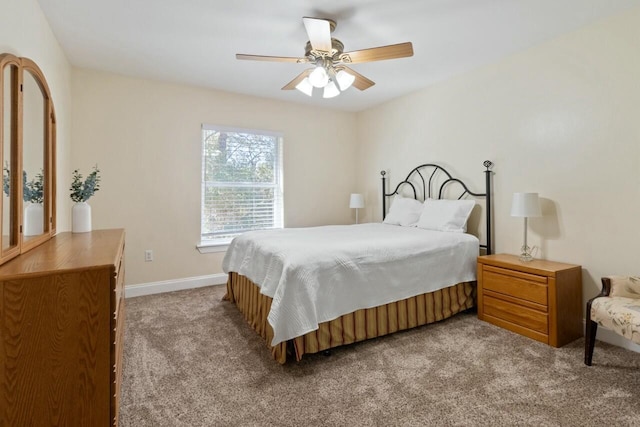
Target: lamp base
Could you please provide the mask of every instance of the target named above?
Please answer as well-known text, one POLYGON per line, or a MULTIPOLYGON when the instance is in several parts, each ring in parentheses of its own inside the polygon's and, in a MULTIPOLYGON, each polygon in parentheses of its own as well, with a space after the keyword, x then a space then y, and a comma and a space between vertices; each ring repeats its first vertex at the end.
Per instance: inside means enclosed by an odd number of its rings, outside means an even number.
POLYGON ((533 260, 534 259, 532 255, 532 248, 526 245, 525 245, 521 247, 521 253, 519 257, 520 261, 525 262, 529 262, 533 260))
POLYGON ((525 262, 529 262, 533 260, 534 258, 529 254, 522 253, 519 257, 520 261, 525 262))

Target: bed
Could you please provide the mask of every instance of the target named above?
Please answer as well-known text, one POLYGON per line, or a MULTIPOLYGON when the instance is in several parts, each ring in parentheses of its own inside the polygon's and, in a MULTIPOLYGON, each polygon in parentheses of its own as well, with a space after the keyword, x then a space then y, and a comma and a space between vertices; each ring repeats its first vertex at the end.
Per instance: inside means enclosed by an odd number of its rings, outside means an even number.
POLYGON ((382 172, 382 195, 383 223, 313 227, 301 229, 267 230, 244 233, 232 241, 223 262, 223 270, 229 274, 225 299, 234 302, 249 324, 265 341, 274 359, 282 364, 292 357, 299 361, 305 354, 318 352, 442 320, 475 306, 476 259, 481 248, 491 254, 491 161, 485 161, 485 191, 480 193, 470 191, 466 184, 437 164, 424 164, 416 167, 391 191, 387 193, 386 172, 382 172), (484 233, 485 244, 472 234, 465 232, 469 213, 476 207, 475 198, 484 199, 484 233), (464 210, 465 220, 456 218, 435 226, 428 225, 444 210, 455 210, 455 216, 464 210), (387 198, 395 197, 387 215, 387 198))

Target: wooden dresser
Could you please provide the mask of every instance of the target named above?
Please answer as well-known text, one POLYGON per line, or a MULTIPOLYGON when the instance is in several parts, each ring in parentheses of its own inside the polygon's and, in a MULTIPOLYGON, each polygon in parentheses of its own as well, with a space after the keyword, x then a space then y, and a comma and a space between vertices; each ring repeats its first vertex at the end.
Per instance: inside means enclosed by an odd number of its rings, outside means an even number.
POLYGON ((0 267, 0 426, 60 426, 65 425, 101 426, 118 425, 119 392, 121 379, 124 323, 124 229, 102 230, 85 233, 61 233, 39 246, 0 267))
POLYGON ((478 257, 478 315, 480 319, 555 347, 560 347, 583 336, 582 313, 582 291, 581 266, 536 259, 529 262, 522 262, 516 255, 499 254, 478 257))

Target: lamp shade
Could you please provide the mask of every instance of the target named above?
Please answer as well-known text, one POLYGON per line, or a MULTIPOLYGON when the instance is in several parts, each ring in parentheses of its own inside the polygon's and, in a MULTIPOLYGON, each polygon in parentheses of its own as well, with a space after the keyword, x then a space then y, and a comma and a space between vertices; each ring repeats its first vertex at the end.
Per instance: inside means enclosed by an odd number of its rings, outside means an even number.
POLYGON ((538 193, 514 193, 513 196, 511 212, 511 216, 516 217, 538 217, 542 216, 539 200, 538 193))
POLYGON ((350 197, 350 208, 364 208, 364 198, 362 194, 353 193, 350 197))

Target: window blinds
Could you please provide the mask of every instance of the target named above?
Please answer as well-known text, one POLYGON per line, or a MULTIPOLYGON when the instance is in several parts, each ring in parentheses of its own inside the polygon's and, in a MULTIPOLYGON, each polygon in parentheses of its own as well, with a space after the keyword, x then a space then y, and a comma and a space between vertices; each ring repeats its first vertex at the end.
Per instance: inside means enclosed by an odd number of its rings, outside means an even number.
POLYGON ((263 131, 235 129, 204 125, 202 130, 203 146, 201 241, 213 241, 228 240, 244 231, 277 228, 283 227, 282 204, 282 135, 263 131))

